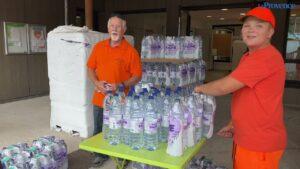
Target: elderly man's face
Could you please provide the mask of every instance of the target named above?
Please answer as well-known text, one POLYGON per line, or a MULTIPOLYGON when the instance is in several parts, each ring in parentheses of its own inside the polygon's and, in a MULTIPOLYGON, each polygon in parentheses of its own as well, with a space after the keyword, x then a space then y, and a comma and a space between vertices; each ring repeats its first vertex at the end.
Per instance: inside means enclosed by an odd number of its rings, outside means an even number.
POLYGON ((108 32, 110 36, 111 40, 111 41, 116 42, 121 41, 123 36, 125 32, 125 31, 122 24, 123 22, 122 20, 116 17, 112 17, 110 21, 108 27, 108 32))

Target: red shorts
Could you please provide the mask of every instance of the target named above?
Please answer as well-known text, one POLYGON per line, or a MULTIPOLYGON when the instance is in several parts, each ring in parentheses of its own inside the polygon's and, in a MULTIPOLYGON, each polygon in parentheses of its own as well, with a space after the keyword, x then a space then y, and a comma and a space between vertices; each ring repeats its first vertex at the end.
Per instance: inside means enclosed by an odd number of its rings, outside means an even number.
POLYGON ((277 151, 271 152, 259 152, 251 151, 234 144, 233 147, 233 163, 234 169, 278 169, 279 167, 279 162, 281 158, 284 151, 284 150, 277 151))

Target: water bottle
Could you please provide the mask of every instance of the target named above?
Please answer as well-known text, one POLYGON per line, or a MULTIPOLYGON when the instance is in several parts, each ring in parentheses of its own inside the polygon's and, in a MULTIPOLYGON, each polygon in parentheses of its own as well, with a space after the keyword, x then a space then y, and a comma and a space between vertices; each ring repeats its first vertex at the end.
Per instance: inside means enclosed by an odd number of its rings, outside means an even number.
POLYGON ((16 154, 13 158, 14 164, 17 168, 28 169, 29 169, 29 164, 30 160, 28 156, 27 158, 27 156, 22 154, 21 152, 20 154, 16 154))
POLYGON ((1 159, 1 164, 3 168, 4 169, 9 169, 11 165, 12 167, 14 164, 13 160, 11 160, 13 159, 7 156, 6 156, 2 158, 1 159))
POLYGON ((174 104, 170 113, 169 122, 169 131, 168 140, 167 153, 172 156, 181 156, 183 153, 184 148, 183 145, 183 123, 182 119, 184 119, 183 112, 181 107, 180 100, 176 99, 174 104))
POLYGON ((144 146, 146 150, 152 151, 156 150, 158 147, 158 116, 156 111, 155 110, 154 100, 153 96, 149 96, 148 100, 146 104, 146 109, 144 121, 144 146))
POLYGON ((150 56, 150 50, 149 41, 149 37, 147 36, 143 38, 142 42, 141 53, 141 57, 144 58, 149 58, 150 56))
POLYGON ((105 97, 103 103, 104 103, 103 110, 103 122, 102 129, 103 137, 104 139, 108 139, 109 135, 109 119, 110 113, 112 110, 112 104, 113 96, 111 91, 108 91, 108 92, 105 97))
POLYGON ((204 81, 205 77, 205 73, 206 67, 205 61, 201 59, 200 61, 199 59, 200 71, 200 81, 204 81))
POLYGON ((171 76, 171 72, 170 74, 171 70, 171 66, 168 64, 166 64, 164 65, 165 69, 164 67, 165 71, 164 73, 165 81, 165 85, 166 87, 170 87, 172 83, 171 76))
POLYGON ((176 77, 177 73, 176 65, 175 64, 171 64, 170 67, 170 82, 171 84, 169 85, 174 86, 178 86, 177 80, 176 82, 177 76, 176 77))
POLYGON ((36 158, 38 161, 41 169, 51 169, 55 168, 54 160, 49 156, 45 154, 38 154, 33 158, 36 158))
POLYGON ((112 107, 111 112, 109 118, 109 143, 112 145, 116 145, 120 143, 120 134, 122 126, 122 109, 120 101, 119 97, 120 98, 118 94, 115 94, 112 100, 112 107))
POLYGON ((143 147, 143 135, 144 121, 143 116, 140 105, 141 105, 139 96, 135 96, 133 101, 132 104, 132 109, 130 119, 130 134, 131 144, 131 148, 135 150, 138 150, 143 147))
POLYGON ((154 100, 153 102, 155 111, 157 114, 157 126, 158 134, 160 137, 162 130, 162 125, 163 111, 162 107, 164 106, 163 104, 164 100, 164 96, 163 92, 162 92, 157 89, 153 96, 154 96, 154 100))
POLYGON ((168 135, 169 129, 169 113, 171 109, 171 103, 172 105, 170 98, 170 91, 171 93, 170 89, 167 89, 166 92, 165 97, 163 101, 162 118, 160 137, 159 141, 160 140, 162 142, 167 142, 168 135))
POLYGON ((150 83, 154 84, 153 77, 153 70, 154 72, 153 64, 149 63, 149 65, 148 63, 146 69, 147 73, 146 77, 147 75, 147 82, 150 83))
POLYGON ((122 142, 127 145, 130 145, 130 114, 132 110, 132 104, 133 100, 132 96, 133 92, 131 91, 130 91, 125 101, 125 104, 123 116, 123 120, 122 135, 122 142))
POLYGON ((33 157, 33 158, 30 159, 30 164, 29 162, 30 169, 41 169, 41 164, 38 158, 33 157))
POLYGON ((202 135, 202 131, 203 121, 202 123, 203 117, 203 100, 199 98, 200 99, 196 98, 201 94, 197 94, 195 92, 194 95, 196 102, 196 111, 194 115, 194 121, 195 133, 196 141, 199 142, 197 141, 201 140, 203 133, 202 135))
POLYGON ((195 130, 194 123, 194 119, 196 111, 196 104, 193 96, 189 96, 187 103, 188 114, 187 121, 187 146, 190 147, 194 146, 196 142, 195 130))
POLYGON ((210 96, 206 96, 204 97, 203 110, 204 110, 203 117, 203 133, 206 138, 210 138, 212 136, 213 132, 213 126, 214 114, 216 107, 215 101, 214 97, 210 96))

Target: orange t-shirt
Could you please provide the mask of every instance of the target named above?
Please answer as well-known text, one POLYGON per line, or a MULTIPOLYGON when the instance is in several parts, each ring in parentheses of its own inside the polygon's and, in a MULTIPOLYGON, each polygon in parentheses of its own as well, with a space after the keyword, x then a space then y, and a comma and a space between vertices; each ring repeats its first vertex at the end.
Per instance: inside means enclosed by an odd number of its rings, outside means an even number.
POLYGON ((282 99, 284 90, 285 78, 285 68, 283 58, 276 48, 269 44, 267 47, 257 50, 250 54, 246 53, 242 58, 238 66, 230 75, 230 76, 246 85, 246 86, 233 93, 232 103, 231 108, 232 118, 234 129, 234 140, 238 145, 253 151, 268 152, 280 150, 284 149, 286 146, 286 131, 283 119, 283 106, 282 99))
MULTIPOLYGON (((142 75, 141 65, 141 61, 137 51, 123 38, 120 45, 113 47, 110 46, 110 39, 99 42, 95 45, 89 58, 87 64, 88 67, 95 70, 97 77, 99 81, 105 81, 109 83, 120 83, 125 81, 129 79, 133 76, 141 77, 142 75)), ((94 91, 93 104, 102 107, 103 101, 105 95, 100 92, 94 91)))

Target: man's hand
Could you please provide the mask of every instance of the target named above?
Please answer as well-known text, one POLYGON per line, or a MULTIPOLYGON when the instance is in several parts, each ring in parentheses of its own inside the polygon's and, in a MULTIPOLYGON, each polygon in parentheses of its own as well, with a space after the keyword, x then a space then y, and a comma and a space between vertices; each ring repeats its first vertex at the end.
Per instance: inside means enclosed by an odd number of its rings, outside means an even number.
POLYGON ((112 83, 114 84, 109 84, 109 89, 114 92, 115 91, 118 89, 119 84, 118 84, 112 83))
POLYGON ((97 81, 93 84, 95 85, 95 90, 98 92, 100 92, 104 94, 106 93, 105 83, 107 82, 101 81, 97 81))
POLYGON ((198 86, 197 85, 194 89, 194 92, 198 93, 202 93, 201 89, 201 85, 198 86))
POLYGON ((230 123, 218 131, 217 134, 222 137, 227 138, 232 138, 234 133, 234 129, 231 122, 230 123))

